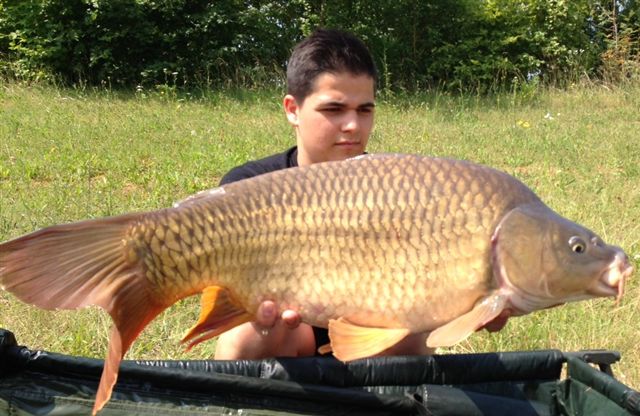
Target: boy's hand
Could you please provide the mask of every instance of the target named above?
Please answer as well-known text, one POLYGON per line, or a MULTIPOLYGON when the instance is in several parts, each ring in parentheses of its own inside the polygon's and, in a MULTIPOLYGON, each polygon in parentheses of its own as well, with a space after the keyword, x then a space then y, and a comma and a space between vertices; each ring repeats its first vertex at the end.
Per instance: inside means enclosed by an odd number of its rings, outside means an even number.
MULTIPOLYGON (((263 301, 259 307, 256 316, 256 321, 253 323, 257 330, 262 331, 268 331, 274 327, 278 320, 276 304, 272 301, 263 301)), ((285 325, 290 329, 295 329, 301 324, 301 317, 296 311, 290 310, 286 310, 281 314, 280 318, 285 325)))
POLYGON ((283 357, 310 356, 315 354, 315 337, 311 326, 303 323, 299 314, 292 310, 287 310, 278 316, 278 310, 276 304, 271 301, 265 301, 260 305, 256 314, 256 320, 238 326, 220 335, 216 346, 215 359, 259 359, 271 357, 283 357))

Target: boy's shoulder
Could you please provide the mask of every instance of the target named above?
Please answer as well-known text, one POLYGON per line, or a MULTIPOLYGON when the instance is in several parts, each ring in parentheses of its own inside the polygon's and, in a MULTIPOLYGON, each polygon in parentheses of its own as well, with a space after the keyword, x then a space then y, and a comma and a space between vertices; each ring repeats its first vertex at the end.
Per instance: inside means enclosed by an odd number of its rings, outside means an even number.
POLYGON ((297 166, 297 145, 283 152, 276 154, 257 160, 247 162, 232 169, 224 175, 220 182, 220 186, 244 179, 279 170, 297 166))

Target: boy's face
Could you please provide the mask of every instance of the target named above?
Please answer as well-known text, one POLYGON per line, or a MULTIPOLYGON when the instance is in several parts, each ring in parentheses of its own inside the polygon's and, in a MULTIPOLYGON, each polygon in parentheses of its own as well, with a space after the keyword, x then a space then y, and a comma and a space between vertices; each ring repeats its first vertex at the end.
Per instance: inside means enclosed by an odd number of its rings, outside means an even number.
POLYGON ((301 105, 289 94, 284 99, 284 105, 288 120, 295 127, 298 147, 298 165, 303 166, 326 161, 342 160, 364 153, 373 124, 374 106, 374 80, 366 75, 354 75, 347 72, 337 74, 323 73, 316 78, 312 92, 306 97, 301 105))

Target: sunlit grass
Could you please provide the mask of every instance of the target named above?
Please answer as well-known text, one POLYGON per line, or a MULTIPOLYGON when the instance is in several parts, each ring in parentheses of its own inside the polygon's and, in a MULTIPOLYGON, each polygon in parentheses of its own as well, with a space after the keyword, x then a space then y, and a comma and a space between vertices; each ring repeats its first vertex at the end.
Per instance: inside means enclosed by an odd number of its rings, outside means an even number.
MULTIPOLYGON (((227 170, 244 161, 280 151, 293 143, 293 136, 281 110, 279 92, 254 92, 202 93, 168 98, 160 94, 93 92, 10 85, 0 86, 0 241, 56 223, 164 207, 198 190, 213 187, 227 170)), ((594 230, 608 241, 623 247, 637 267, 640 259, 640 86, 621 89, 585 86, 565 91, 543 91, 529 101, 513 95, 486 97, 454 97, 439 93, 396 97, 380 97, 376 125, 369 151, 417 153, 466 159, 496 167, 518 176, 558 212, 594 230)), ((558 348, 566 351, 595 348, 613 349, 622 352, 623 361, 614 368, 617 378, 636 389, 640 388, 640 286, 637 272, 620 306, 603 299, 577 303, 511 320, 506 328, 497 334, 479 333, 450 350, 459 352, 558 348)), ((23 304, 4 292, 0 294, 0 326, 14 331, 20 343, 33 348, 101 358, 105 354, 110 319, 100 310, 46 312, 23 304)), ((129 357, 167 359, 211 357, 216 343, 207 342, 186 354, 178 341, 198 316, 197 298, 190 298, 172 307, 154 321, 134 344, 129 357)))

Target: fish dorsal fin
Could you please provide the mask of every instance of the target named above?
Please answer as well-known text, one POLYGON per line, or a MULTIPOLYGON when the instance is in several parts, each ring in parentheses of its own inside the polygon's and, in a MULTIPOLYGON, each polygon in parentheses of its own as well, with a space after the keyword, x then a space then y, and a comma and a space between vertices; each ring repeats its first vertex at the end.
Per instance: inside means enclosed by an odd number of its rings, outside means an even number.
POLYGON ((235 301, 228 290, 222 287, 216 286, 211 286, 204 289, 201 298, 201 310, 199 318, 197 322, 188 332, 181 341, 184 343, 188 342, 187 350, 189 350, 199 343, 216 336, 236 326, 251 320, 251 315, 244 309, 240 306, 239 302, 235 301))
POLYGON ((406 328, 385 328, 367 327, 356 325, 341 317, 336 320, 330 320, 328 327, 329 331, 330 345, 330 349, 325 346, 320 348, 320 353, 326 353, 332 350, 335 357, 344 362, 375 355, 396 344, 407 336, 411 332, 406 328))
POLYGON ((431 332, 427 339, 427 346, 431 348, 450 346, 455 344, 465 339, 479 328, 489 322, 500 314, 507 304, 508 297, 502 293, 494 292, 477 303, 471 311, 453 320, 431 332))
POLYGON ((201 191, 189 196, 184 199, 173 204, 173 207, 176 208, 184 206, 192 203, 211 198, 218 196, 224 195, 225 191, 223 187, 218 187, 210 189, 201 191))

